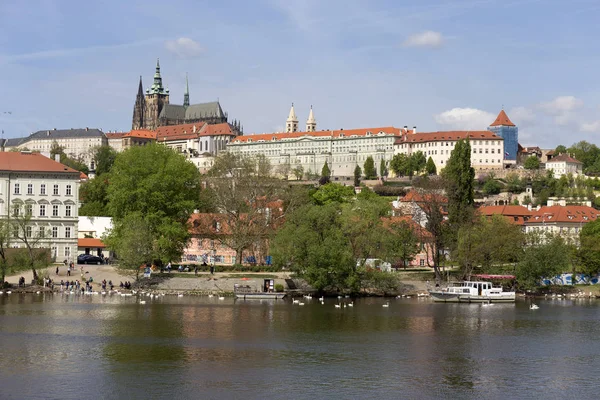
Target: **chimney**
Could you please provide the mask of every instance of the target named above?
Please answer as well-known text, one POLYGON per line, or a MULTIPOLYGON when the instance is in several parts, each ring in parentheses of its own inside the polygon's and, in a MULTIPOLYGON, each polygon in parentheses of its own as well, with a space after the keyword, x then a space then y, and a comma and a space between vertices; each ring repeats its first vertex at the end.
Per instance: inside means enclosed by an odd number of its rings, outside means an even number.
POLYGON ((53 128, 54 131, 56 131, 56 128, 53 128))
POLYGON ((416 134, 417 132, 417 127, 415 126, 413 126, 413 134, 416 134))
POLYGON ((50 136, 50 132, 49 129, 47 132, 47 136, 50 136))
POLYGON ((84 129, 87 131, 89 131, 89 128, 87 127, 84 129))

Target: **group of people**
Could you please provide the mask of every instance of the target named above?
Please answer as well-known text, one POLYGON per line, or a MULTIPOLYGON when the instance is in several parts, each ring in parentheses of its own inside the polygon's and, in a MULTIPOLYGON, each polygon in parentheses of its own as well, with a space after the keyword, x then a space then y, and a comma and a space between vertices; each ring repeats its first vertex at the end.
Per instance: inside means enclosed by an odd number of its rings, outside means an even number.
POLYGON ((105 278, 102 282, 101 286, 103 291, 105 291, 108 285, 111 291, 113 290, 114 286, 111 279, 110 281, 109 279, 108 284, 105 278))
POLYGON ((124 282, 126 283, 120 282, 120 288, 125 289, 131 289, 131 283, 128 281, 124 282))

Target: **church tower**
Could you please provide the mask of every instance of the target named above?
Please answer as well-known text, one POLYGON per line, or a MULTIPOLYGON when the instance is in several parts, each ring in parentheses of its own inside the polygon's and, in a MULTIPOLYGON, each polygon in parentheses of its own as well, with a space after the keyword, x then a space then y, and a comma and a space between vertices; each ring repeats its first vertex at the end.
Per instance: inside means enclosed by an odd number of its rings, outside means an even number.
POLYGON ((298 119, 295 113, 294 107, 293 102, 290 110, 289 115, 286 121, 286 133, 290 133, 299 131, 298 130, 298 119))
POLYGON ((142 129, 144 125, 145 120, 144 122, 145 101, 142 82, 142 77, 140 76, 138 91, 135 102, 133 115, 132 128, 134 130, 142 129))
POLYGON ((306 132, 315 132, 316 130, 316 121, 314 117, 312 106, 311 104, 309 115, 309 116, 306 122, 306 132))
POLYGON ((189 96, 189 91, 188 76, 186 72, 186 88, 184 94, 184 98, 183 105, 184 107, 188 107, 190 105, 189 96))
POLYGON ((501 111, 496 119, 488 128, 488 130, 503 138, 504 144, 504 160, 516 162, 518 153, 518 128, 508 117, 504 110, 501 111))
POLYGON ((158 123, 159 117, 164 105, 169 104, 169 90, 164 88, 162 84, 162 78, 160 72, 159 60, 157 59, 156 69, 153 83, 150 89, 146 89, 145 101, 146 105, 144 115, 144 124, 143 129, 155 130, 159 125, 158 123))

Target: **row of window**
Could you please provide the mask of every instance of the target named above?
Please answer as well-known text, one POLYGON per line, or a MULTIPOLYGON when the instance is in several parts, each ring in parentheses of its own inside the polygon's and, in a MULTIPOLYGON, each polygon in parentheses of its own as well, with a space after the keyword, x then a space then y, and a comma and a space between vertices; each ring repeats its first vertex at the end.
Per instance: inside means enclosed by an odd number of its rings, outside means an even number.
MULTIPOLYGON (((39 238, 45 238, 49 237, 54 238, 59 238, 60 231, 59 227, 55 226, 50 229, 44 226, 40 226, 35 233, 35 236, 39 238)), ((34 238, 34 230, 32 226, 27 226, 25 229, 25 236, 28 238, 34 238)), ((72 238, 72 227, 64 227, 64 238, 72 238)), ((16 238, 18 237, 18 230, 13 230, 13 237, 16 238)))
MULTIPOLYGON (((34 195, 34 184, 30 183, 26 185, 26 195, 34 195)), ((14 183, 14 189, 13 193, 16 195, 21 195, 21 183, 14 183)), ((68 183, 65 187, 65 196, 72 196, 72 185, 68 183)), ((39 195, 47 195, 46 184, 40 184, 39 191, 39 195)), ((54 184, 52 190, 52 195, 60 195, 60 188, 58 184, 54 184)))
MULTIPOLYGON (((39 204, 38 209, 39 210, 38 217, 45 217, 50 216, 50 210, 49 205, 43 204, 39 204)), ((60 217, 60 205, 54 204, 51 209, 51 217, 60 217)), ((73 210, 72 205, 65 205, 64 212, 64 217, 73 217, 73 210)), ((33 216, 33 204, 25 204, 25 213, 28 215, 33 216)), ((19 208, 15 208, 14 213, 18 216, 20 212, 21 212, 19 208)))

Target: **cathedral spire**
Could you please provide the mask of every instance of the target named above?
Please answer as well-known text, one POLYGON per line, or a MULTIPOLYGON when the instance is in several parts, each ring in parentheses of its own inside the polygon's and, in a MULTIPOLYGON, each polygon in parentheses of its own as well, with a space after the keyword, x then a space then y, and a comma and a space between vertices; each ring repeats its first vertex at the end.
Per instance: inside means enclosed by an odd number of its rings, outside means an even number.
POLYGON ((184 94, 184 100, 183 105, 186 107, 188 107, 190 103, 189 102, 189 91, 188 76, 186 72, 186 88, 184 94))
POLYGON ((287 117, 286 124, 286 133, 297 132, 298 130, 298 121, 297 117, 295 113, 294 104, 292 103, 288 118, 287 117))
POLYGON ((316 121, 314 117, 312 105, 311 105, 310 109, 309 116, 306 122, 306 132, 315 132, 316 130, 316 121))
POLYGON ((150 91, 151 94, 161 94, 165 91, 162 85, 162 80, 160 72, 160 68, 159 59, 157 58, 156 70, 155 71, 154 77, 154 81, 150 91))
POLYGON ((142 97, 143 99, 144 94, 142 81, 142 77, 140 74, 140 77, 138 91, 137 97, 142 97))

